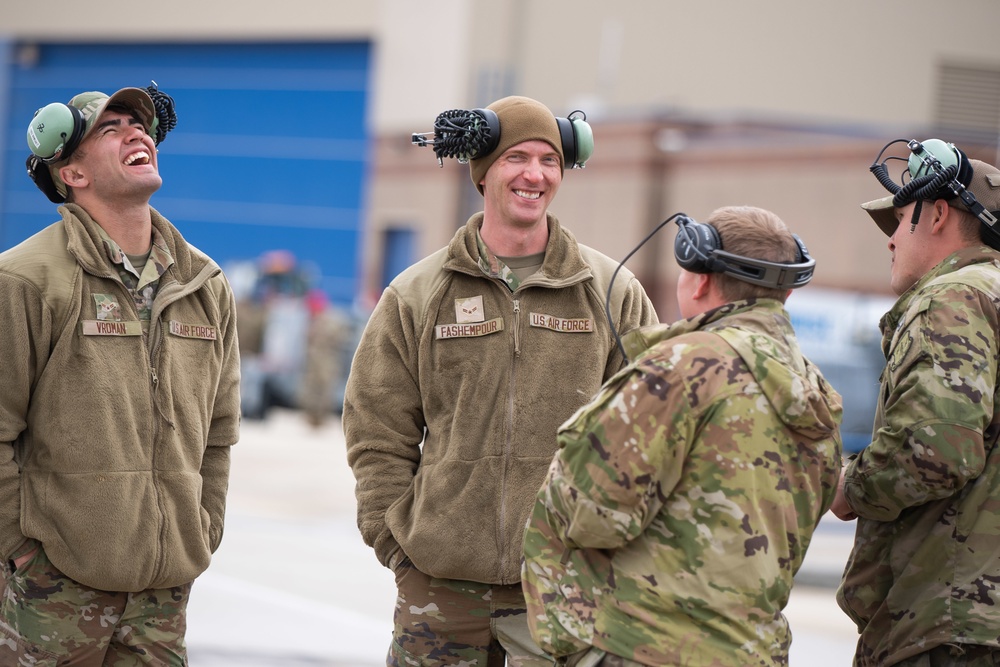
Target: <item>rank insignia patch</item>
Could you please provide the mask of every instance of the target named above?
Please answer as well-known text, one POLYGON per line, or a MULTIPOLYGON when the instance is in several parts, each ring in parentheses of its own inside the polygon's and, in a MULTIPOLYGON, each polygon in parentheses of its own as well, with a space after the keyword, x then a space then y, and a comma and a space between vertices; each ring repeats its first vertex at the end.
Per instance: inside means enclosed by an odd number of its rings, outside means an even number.
POLYGON ((455 303, 456 317, 456 322, 460 324, 482 322, 485 320, 485 316, 483 302, 483 298, 480 294, 479 296, 456 299, 455 303))

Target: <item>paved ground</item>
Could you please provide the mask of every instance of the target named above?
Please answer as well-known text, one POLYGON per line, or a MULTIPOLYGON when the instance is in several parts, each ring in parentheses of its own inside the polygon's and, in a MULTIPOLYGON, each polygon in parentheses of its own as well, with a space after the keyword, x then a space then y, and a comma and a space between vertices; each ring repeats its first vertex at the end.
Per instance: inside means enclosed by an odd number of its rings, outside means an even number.
MULTIPOLYGON (((352 475, 346 463, 340 423, 336 419, 319 429, 311 429, 297 412, 275 412, 266 422, 244 422, 241 443, 235 447, 225 537, 210 569, 195 584, 190 605, 188 639, 191 667, 374 667, 383 663, 390 632, 395 589, 390 573, 378 565, 356 530, 352 475)), ((842 524, 830 515, 818 530, 786 612, 793 630, 791 666, 828 667, 849 665, 857 632, 835 603, 833 586, 838 579, 852 539, 853 524, 842 524)))

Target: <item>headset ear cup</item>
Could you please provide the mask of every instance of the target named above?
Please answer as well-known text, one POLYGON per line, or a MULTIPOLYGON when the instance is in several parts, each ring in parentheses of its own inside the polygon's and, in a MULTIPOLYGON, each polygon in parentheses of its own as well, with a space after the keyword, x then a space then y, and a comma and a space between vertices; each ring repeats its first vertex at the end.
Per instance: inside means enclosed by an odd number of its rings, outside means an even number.
POLYGON ((556 117, 557 127, 560 135, 561 145, 564 161, 564 168, 574 168, 576 165, 576 142, 571 121, 566 118, 556 117))
POLYGON ((475 156, 471 156, 473 159, 482 156, 490 155, 500 143, 501 128, 498 116, 493 110, 486 108, 478 108, 471 111, 481 117, 488 132, 488 139, 483 147, 475 156))
POLYGON ((712 273, 725 271, 725 263, 713 257, 713 253, 721 247, 721 242, 717 230, 710 225, 691 221, 680 223, 674 244, 674 251, 675 259, 680 267, 694 273, 712 273))
POLYGON ((812 259, 805 244, 797 234, 792 234, 793 238, 797 246, 797 257, 795 262, 796 264, 808 262, 812 259))
POLYGON ((592 155, 594 148, 593 130, 584 118, 563 118, 557 117, 556 120, 560 136, 564 158, 564 168, 583 168, 592 155))
POLYGON ((64 203, 67 199, 57 189, 50 172, 49 166, 36 156, 32 155, 27 158, 26 166, 28 174, 36 185, 51 202, 58 204, 64 203))
POLYGON ((954 149, 958 156, 959 164, 959 169, 955 178, 962 186, 966 188, 971 184, 973 177, 973 168, 966 154, 955 146, 954 149))
POLYGON ((593 130, 583 117, 576 117, 575 114, 583 112, 574 111, 569 118, 556 118, 557 125, 560 135, 565 164, 564 166, 573 169, 584 167, 593 154, 594 148, 593 130))
POLYGON ((66 105, 71 111, 74 126, 72 135, 68 142, 65 150, 63 151, 64 159, 67 158, 74 152, 81 142, 86 130, 86 122, 81 111, 75 107, 70 105, 66 105))
POLYGON ((574 168, 578 167, 583 168, 588 160, 592 157, 594 150, 594 137, 592 128, 588 122, 580 117, 571 119, 575 141, 575 153, 574 168))
POLYGON ((28 128, 27 135, 29 150, 42 161, 51 164, 68 158, 78 146, 86 130, 86 122, 81 111, 73 106, 61 103, 52 103, 36 111, 28 128))

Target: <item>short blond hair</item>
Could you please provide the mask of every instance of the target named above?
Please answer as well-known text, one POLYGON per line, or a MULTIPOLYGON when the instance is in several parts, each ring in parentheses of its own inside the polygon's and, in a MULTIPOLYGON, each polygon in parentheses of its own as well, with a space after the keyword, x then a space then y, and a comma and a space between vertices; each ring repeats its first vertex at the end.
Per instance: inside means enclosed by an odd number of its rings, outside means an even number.
MULTIPOLYGON (((729 253, 755 259, 781 263, 794 263, 800 259, 798 245, 784 222, 774 212, 751 206, 727 206, 715 210, 705 222, 715 228, 719 235, 722 249, 729 253)), ((788 293, 787 289, 775 289, 752 284, 725 274, 714 274, 721 295, 729 301, 736 301, 754 298, 771 298, 784 302, 788 293)))

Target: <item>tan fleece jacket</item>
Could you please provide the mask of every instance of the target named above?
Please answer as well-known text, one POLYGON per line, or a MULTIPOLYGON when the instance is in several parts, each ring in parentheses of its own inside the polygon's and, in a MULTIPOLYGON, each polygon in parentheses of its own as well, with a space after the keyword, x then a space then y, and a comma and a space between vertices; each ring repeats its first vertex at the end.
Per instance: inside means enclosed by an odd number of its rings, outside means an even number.
MULTIPOLYGON (((591 397, 624 363, 605 316, 605 293, 617 262, 579 244, 550 214, 549 239, 542 268, 512 292, 500 279, 485 275, 478 263, 477 231, 483 219, 480 212, 456 233, 450 245, 404 271, 385 290, 364 332, 348 381, 343 418, 350 464, 357 480, 358 522, 363 537, 382 563, 392 568, 404 553, 420 571, 436 577, 502 584, 519 582, 524 527, 530 507, 556 449, 556 428, 591 397)), ((656 313, 639 283, 626 268, 616 277, 612 313, 621 332, 656 322, 656 313)))
POLYGON ((239 439, 239 373, 234 300, 227 281, 214 261, 187 244, 176 229, 154 210, 151 216, 175 261, 162 277, 153 305, 148 343, 143 338, 133 300, 110 263, 96 223, 76 204, 59 207, 63 219, 0 255, 0 321, 5 322, 0 349, 0 554, 6 561, 29 537, 40 542, 52 563, 70 578, 93 588, 115 591, 137 591, 189 583, 207 567, 221 540, 229 469, 229 447, 239 439), (122 309, 117 320, 98 310, 113 297, 122 309))

